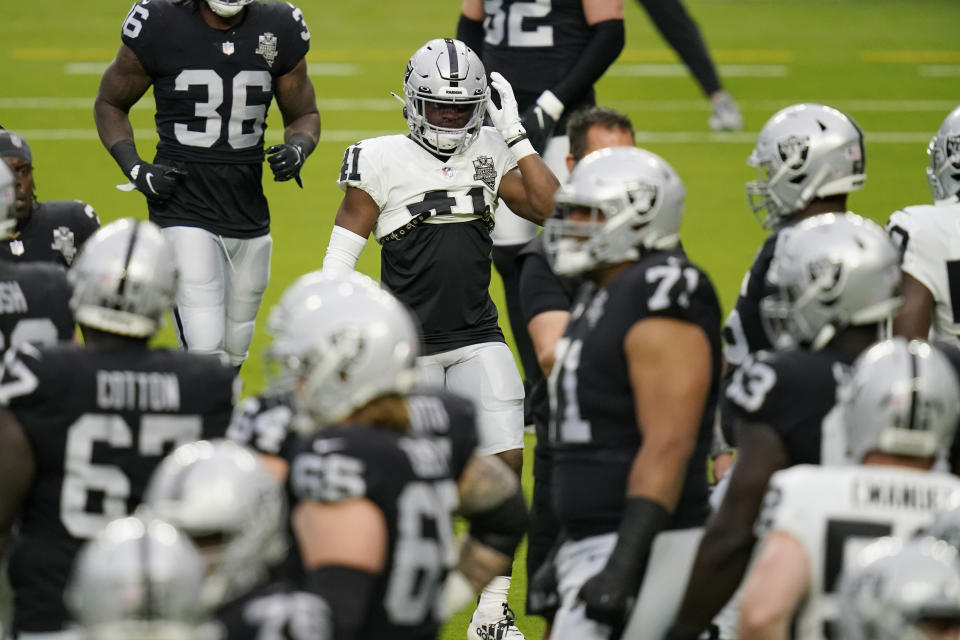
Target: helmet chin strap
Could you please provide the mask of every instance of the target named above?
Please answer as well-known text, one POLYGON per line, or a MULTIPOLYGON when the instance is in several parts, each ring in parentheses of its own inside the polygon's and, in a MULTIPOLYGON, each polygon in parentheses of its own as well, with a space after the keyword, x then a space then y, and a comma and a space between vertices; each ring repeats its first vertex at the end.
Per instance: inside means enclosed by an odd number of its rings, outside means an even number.
POLYGON ((215 0, 206 0, 209 7, 214 13, 221 17, 228 18, 235 16, 245 7, 245 4, 235 4, 231 5, 215 0))

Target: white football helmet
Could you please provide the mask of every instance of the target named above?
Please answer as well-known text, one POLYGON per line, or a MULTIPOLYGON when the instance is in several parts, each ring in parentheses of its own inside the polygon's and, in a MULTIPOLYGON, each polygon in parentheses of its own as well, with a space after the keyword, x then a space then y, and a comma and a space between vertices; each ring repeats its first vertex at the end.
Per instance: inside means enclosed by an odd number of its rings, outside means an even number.
POLYGON ((960 107, 956 107, 945 119, 936 134, 928 145, 928 153, 930 157, 930 165, 926 171, 931 193, 936 202, 960 195, 960 107))
POLYGON ((783 109, 772 116, 759 133, 756 145, 746 163, 758 170, 759 180, 746 183, 748 206, 758 218, 761 211, 767 211, 760 223, 766 228, 778 228, 792 215, 802 210, 815 198, 849 193, 863 188, 866 178, 863 133, 855 121, 839 110, 821 104, 798 104, 783 109))
POLYGON ((87 240, 68 272, 68 279, 73 288, 70 304, 78 323, 106 332, 131 337, 150 337, 159 329, 166 314, 173 305, 178 279, 173 253, 159 227, 151 222, 125 218, 104 226, 87 240))
POLYGON ((879 342, 860 355, 854 365, 850 379, 839 389, 839 404, 846 434, 848 457, 852 463, 858 463, 871 451, 923 458, 933 457, 946 451, 950 446, 960 414, 960 383, 948 359, 927 342, 918 340, 907 342, 902 336, 879 342))
POLYGON ((931 537, 905 540, 882 538, 868 545, 857 556, 851 569, 842 575, 839 590, 840 636, 846 640, 932 640, 923 628, 923 624, 933 624, 940 628, 944 626, 960 627, 960 565, 957 552, 951 545, 931 537))
POLYGON ((560 275, 572 275, 625 261, 638 259, 644 249, 667 249, 677 245, 684 206, 685 188, 679 176, 667 162, 652 152, 634 147, 611 147, 597 150, 587 155, 576 165, 567 182, 555 192, 556 214, 544 225, 544 243, 553 270, 560 275), (573 207, 590 209, 590 221, 570 220, 568 214, 573 207))
POLYGON ((195 541, 206 563, 206 576, 203 587, 203 599, 207 606, 214 607, 242 595, 267 577, 269 567, 278 563, 285 557, 287 548, 285 532, 285 501, 282 487, 266 469, 255 452, 229 440, 194 442, 180 446, 162 461, 152 476, 145 493, 143 507, 149 513, 168 521, 195 541))
POLYGON ((773 292, 762 299, 760 305, 761 319, 771 344, 778 349, 802 347, 818 350, 824 347, 836 334, 847 326, 879 323, 889 318, 901 304, 899 255, 890 238, 878 224, 852 213, 827 213, 808 218, 783 233, 788 234, 780 245, 767 271, 767 284, 773 292))
POLYGON ((13 173, 4 161, 0 158, 0 239, 9 238, 13 232, 17 224, 16 213, 16 192, 15 177, 13 173))
POLYGON ((477 54, 461 41, 447 38, 429 40, 409 58, 404 75, 405 116, 412 138, 429 150, 452 155, 460 152, 467 148, 478 136, 486 113, 486 101, 490 93, 483 64, 477 54), (471 115, 464 126, 451 128, 430 123, 427 118, 427 107, 429 103, 448 105, 470 110, 471 115))
POLYGON ((212 11, 219 16, 226 18, 232 17, 239 13, 246 5, 250 4, 255 0, 205 0, 212 11))
POLYGON ((295 395, 297 410, 313 419, 294 421, 299 430, 312 430, 338 420, 382 395, 407 393, 416 382, 415 359, 419 352, 419 337, 417 324, 412 314, 395 298, 371 278, 356 272, 343 276, 316 273, 305 276, 284 293, 276 311, 271 313, 267 328, 274 337, 267 357, 278 362, 281 379, 298 381, 295 395))
POLYGON ((205 610, 200 596, 204 577, 204 565, 199 553, 189 539, 169 523, 150 517, 120 518, 111 522, 81 550, 75 562, 72 576, 65 592, 65 600, 75 619, 83 628, 84 636, 92 640, 189 640, 198 637, 197 627, 204 620, 205 610))
POLYGON ((949 543, 960 551, 960 505, 942 512, 936 516, 930 526, 923 529, 922 533, 929 535, 949 543))

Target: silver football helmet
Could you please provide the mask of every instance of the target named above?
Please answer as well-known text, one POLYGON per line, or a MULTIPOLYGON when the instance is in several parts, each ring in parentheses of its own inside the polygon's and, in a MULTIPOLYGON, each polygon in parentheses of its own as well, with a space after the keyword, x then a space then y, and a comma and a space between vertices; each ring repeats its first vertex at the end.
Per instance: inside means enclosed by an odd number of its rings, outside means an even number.
POLYGON ((931 193, 935 201, 945 200, 960 195, 960 105, 948 114, 928 146, 928 153, 930 157, 930 165, 926 171, 931 193))
POLYGON ((569 181, 558 189, 554 197, 557 206, 555 216, 546 222, 544 229, 544 242, 553 270, 560 275, 573 275, 608 265, 638 259, 643 249, 664 249, 673 247, 678 243, 684 205, 685 187, 677 173, 665 160, 653 153, 636 147, 614 147, 596 150, 581 160, 570 175, 569 181), (571 220, 568 213, 575 208, 590 209, 590 220, 571 220))
POLYGON ((16 193, 15 176, 5 162, 0 159, 0 239, 8 238, 13 232, 17 224, 16 213, 16 193))
POLYGON ((761 224, 766 228, 778 228, 790 216, 804 209, 813 199, 852 192, 863 188, 866 178, 863 134, 856 122, 839 110, 821 104, 796 104, 779 111, 770 118, 759 133, 756 145, 746 163, 758 170, 758 180, 746 183, 748 206, 758 218, 761 211, 766 212, 761 224))
POLYGON ((382 395, 407 393, 416 382, 415 359, 419 352, 419 337, 417 324, 412 314, 395 298, 370 277, 354 272, 346 276, 332 276, 320 273, 308 274, 285 292, 276 310, 271 312, 267 328, 274 338, 267 357, 278 361, 281 379, 298 381, 295 396, 296 409, 312 419, 294 421, 299 430, 312 430, 338 420, 382 395))
POLYGON ((822 214, 805 219, 797 225, 781 232, 787 234, 774 256, 767 273, 767 284, 774 292, 762 299, 760 305, 761 319, 771 344, 778 349, 802 347, 818 350, 824 347, 836 334, 847 326, 879 323, 889 318, 902 302, 900 295, 901 276, 898 253, 889 237, 879 225, 852 213, 822 214))
POLYGON ((466 149, 478 136, 486 113, 486 101, 490 93, 484 67, 476 53, 461 41, 447 38, 438 38, 429 41, 414 53, 408 61, 404 75, 404 113, 412 138, 429 150, 453 155, 466 149), (462 127, 447 127, 431 123, 427 116, 427 108, 432 105, 437 105, 470 111, 470 117, 462 127))
POLYGON ((853 367, 851 377, 839 390, 839 405, 845 430, 848 455, 851 462, 858 463, 871 451, 929 459, 947 450, 953 437, 960 414, 960 383, 948 359, 928 343, 920 340, 907 341, 901 337, 881 341, 860 355, 853 367))
POLYGON ((923 529, 923 533, 933 536, 950 544, 960 551, 960 505, 937 514, 930 526, 923 529))
POLYGON ((88 239, 68 272, 68 279, 74 289, 70 304, 78 323, 106 332, 131 337, 150 337, 161 327, 165 315, 173 305, 178 279, 173 253, 159 227, 150 222, 126 218, 104 226, 88 239))
POLYGON ((169 523, 150 517, 124 517, 111 522, 81 550, 75 562, 72 576, 65 592, 65 600, 75 619, 84 629, 85 637, 95 640, 189 640, 197 637, 197 626, 204 620, 205 610, 200 597, 204 574, 204 565, 199 553, 189 539, 169 523))
POLYGON ((232 441, 216 440, 194 442, 180 446, 162 461, 151 478, 145 493, 143 509, 169 522, 194 540, 203 555, 206 566, 203 594, 204 604, 213 607, 240 596, 266 578, 269 567, 282 561, 287 549, 285 530, 285 502, 282 487, 263 465, 256 453, 232 441))
POLYGON ((936 628, 960 627, 960 566, 955 548, 944 542, 930 537, 905 540, 882 538, 868 545, 857 556, 852 567, 842 576, 839 590, 840 632, 844 640, 930 640, 931 636, 925 632, 924 625, 932 625, 936 628))

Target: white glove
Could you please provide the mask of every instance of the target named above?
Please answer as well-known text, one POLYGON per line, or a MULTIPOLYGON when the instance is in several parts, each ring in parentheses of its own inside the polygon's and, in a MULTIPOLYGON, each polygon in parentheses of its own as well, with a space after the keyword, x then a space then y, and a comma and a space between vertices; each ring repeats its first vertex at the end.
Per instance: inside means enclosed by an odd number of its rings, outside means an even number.
POLYGON ((490 97, 487 98, 487 110, 493 123, 508 145, 517 138, 527 135, 521 122, 517 103, 510 83, 498 72, 490 73, 491 85, 498 93, 500 97, 501 108, 497 109, 490 97))

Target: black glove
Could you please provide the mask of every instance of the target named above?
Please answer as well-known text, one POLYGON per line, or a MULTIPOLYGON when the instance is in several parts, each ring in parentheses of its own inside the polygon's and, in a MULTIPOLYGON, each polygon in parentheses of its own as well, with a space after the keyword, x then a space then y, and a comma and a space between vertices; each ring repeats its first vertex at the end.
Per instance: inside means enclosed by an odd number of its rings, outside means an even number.
POLYGON ((170 198, 182 177, 186 176, 188 172, 166 165, 153 164, 141 161, 133 166, 129 172, 129 176, 133 183, 139 191, 146 195, 149 200, 159 203, 165 201, 170 198))
POLYGON ((557 552, 564 539, 560 538, 553 546, 545 559, 528 581, 527 590, 526 613, 530 615, 540 615, 548 620, 552 620, 559 606, 558 581, 555 562, 557 552))
POLYGON ((284 144, 280 145, 274 145, 266 149, 271 170, 273 171, 275 181, 286 181, 297 176, 305 160, 305 156, 301 148, 295 144, 284 144))
POLYGON ((619 637, 634 603, 645 573, 647 562, 654 538, 669 520, 669 514, 664 507, 652 499, 641 497, 629 497, 627 501, 616 544, 603 569, 585 582, 577 595, 586 605, 585 613, 587 617, 612 627, 611 639, 619 637))
POLYGON ((536 104, 525 110, 521 117, 521 122, 534 149, 542 156, 546 146, 553 133, 556 122, 550 115, 545 112, 543 108, 536 104))

